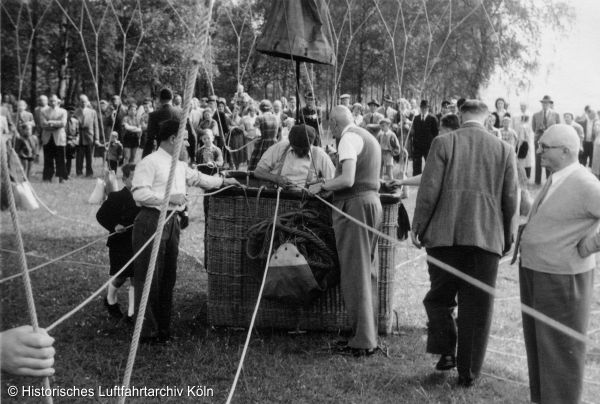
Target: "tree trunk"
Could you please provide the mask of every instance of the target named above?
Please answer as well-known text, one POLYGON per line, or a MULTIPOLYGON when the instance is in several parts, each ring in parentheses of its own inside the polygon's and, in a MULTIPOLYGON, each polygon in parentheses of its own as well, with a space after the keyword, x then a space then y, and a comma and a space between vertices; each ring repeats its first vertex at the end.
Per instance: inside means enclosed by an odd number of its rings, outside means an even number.
MULTIPOLYGON (((30 91, 29 104, 32 111, 36 105, 37 91, 37 60, 38 56, 37 47, 37 29, 33 34, 31 45, 32 45, 31 54, 31 70, 30 87, 30 91)), ((31 9, 32 15, 32 22, 34 28, 37 25, 38 21, 38 0, 33 0, 31 9)))
POLYGON ((66 16, 63 15, 61 22, 61 34, 63 39, 62 43, 61 54, 61 58, 58 75, 58 83, 57 94, 60 99, 64 99, 66 95, 68 75, 68 65, 70 49, 69 30, 68 31, 69 24, 67 20, 66 16))

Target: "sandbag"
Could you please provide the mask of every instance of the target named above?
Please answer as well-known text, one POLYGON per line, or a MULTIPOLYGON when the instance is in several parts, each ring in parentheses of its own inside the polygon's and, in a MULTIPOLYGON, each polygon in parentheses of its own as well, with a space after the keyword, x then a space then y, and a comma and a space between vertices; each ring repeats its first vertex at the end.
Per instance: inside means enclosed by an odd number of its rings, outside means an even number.
POLYGON ((98 177, 93 191, 88 200, 89 205, 90 204, 100 204, 103 202, 105 194, 105 181, 98 177))
POLYGON ((39 208, 39 204, 35 198, 30 184, 28 181, 25 181, 20 183, 13 183, 13 192, 17 209, 22 210, 34 210, 39 208))
POLYGON ((264 296, 266 299, 273 300, 286 304, 307 306, 319 296, 323 291, 316 281, 312 272, 305 258, 298 250, 294 244, 288 243, 284 243, 274 252, 269 264, 264 291, 264 296))
POLYGON ((112 192, 115 192, 119 190, 117 177, 115 171, 111 170, 108 170, 105 174, 104 180, 105 186, 105 196, 112 192))

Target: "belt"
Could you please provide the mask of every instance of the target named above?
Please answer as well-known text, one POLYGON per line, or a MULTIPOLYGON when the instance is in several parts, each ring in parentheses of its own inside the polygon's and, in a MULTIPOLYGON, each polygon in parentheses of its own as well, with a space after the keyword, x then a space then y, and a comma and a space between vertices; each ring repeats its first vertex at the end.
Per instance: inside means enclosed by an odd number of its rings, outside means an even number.
MULTIPOLYGON (((160 210, 155 208, 145 207, 146 206, 142 207, 141 208, 142 211, 146 211, 150 213, 156 214, 160 214, 160 210)), ((172 210, 167 210, 166 212, 166 216, 168 216, 174 211, 172 210)), ((174 215, 173 217, 175 217, 174 215)))

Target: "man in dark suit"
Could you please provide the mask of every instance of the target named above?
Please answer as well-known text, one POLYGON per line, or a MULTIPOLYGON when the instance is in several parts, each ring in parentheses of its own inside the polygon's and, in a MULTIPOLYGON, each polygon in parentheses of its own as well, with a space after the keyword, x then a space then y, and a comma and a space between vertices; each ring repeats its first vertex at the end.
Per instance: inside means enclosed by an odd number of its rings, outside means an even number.
MULTIPOLYGON (((532 118, 532 129, 534 133, 534 146, 537 151, 538 148, 538 143, 545 130, 552 126, 552 125, 560 123, 560 115, 556 112, 552 110, 554 104, 550 96, 546 95, 540 101, 542 105, 542 110, 534 114, 532 118)), ((535 160, 535 184, 541 184, 542 171, 540 154, 536 153, 535 160)), ((549 170, 546 167, 546 178, 548 178, 550 174, 549 170)))
MULTIPOLYGON (((110 269, 109 273, 112 277, 133 257, 132 236, 132 229, 126 227, 132 225, 140 209, 135 202, 131 192, 133 176, 135 168, 135 164, 126 164, 122 167, 124 187, 119 191, 109 193, 107 199, 101 206, 96 215, 98 222, 111 233, 118 232, 108 238, 107 243, 109 250, 110 269)), ((134 272, 134 266, 132 262, 124 271, 109 284, 104 303, 109 313, 114 317, 119 318, 123 316, 117 300, 117 289, 123 285, 128 278, 133 278, 134 272)), ((129 289, 129 295, 128 318, 132 318, 134 311, 134 291, 132 283, 129 289)))
MULTIPOLYGON (((512 220, 517 208, 517 177, 515 152, 510 145, 487 132, 483 125, 489 113, 486 104, 477 100, 467 100, 461 107, 463 123, 460 129, 435 138, 421 180, 413 221, 412 240, 417 247, 425 246, 428 256, 453 267, 459 271, 494 288, 500 257, 510 249, 512 242, 512 220)), ((444 270, 430 259, 429 268, 431 287, 423 302, 428 316, 428 331, 427 352, 441 355, 436 370, 447 370, 458 366, 458 386, 470 387, 479 375, 483 362, 492 318, 493 296, 444 270), (458 322, 452 316, 458 297, 458 322)))
POLYGON ((420 104, 420 113, 414 117, 410 134, 412 141, 411 146, 412 144, 413 176, 418 175, 422 173, 422 159, 427 159, 430 147, 433 140, 438 134, 439 131, 437 118, 429 113, 429 108, 427 100, 422 100, 420 104))
POLYGON ((169 120, 180 120, 181 109, 177 108, 172 105, 173 94, 171 90, 167 88, 163 88, 160 92, 159 99, 160 106, 157 110, 150 113, 148 119, 147 134, 147 138, 142 157, 144 157, 152 152, 156 149, 160 123, 169 120))

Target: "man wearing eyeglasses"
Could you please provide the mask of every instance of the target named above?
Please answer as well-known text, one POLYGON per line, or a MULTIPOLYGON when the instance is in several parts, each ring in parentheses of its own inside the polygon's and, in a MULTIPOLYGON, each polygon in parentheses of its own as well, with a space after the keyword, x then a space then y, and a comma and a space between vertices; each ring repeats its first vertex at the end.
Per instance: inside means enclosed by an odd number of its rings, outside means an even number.
MULTIPOLYGON (((576 332, 582 337, 586 334, 593 295, 593 271, 596 265, 593 253, 600 250, 600 237, 598 230, 600 223, 600 182, 585 168, 579 164, 580 138, 572 125, 556 124, 545 131, 539 142, 537 152, 540 156, 541 164, 553 172, 534 201, 527 222, 519 233, 513 263, 520 247, 519 277, 522 303, 536 310, 576 332)), ((574 338, 527 314, 522 313, 525 344, 528 360, 531 401, 535 403, 579 403, 581 399, 586 347, 583 340, 574 338)))

